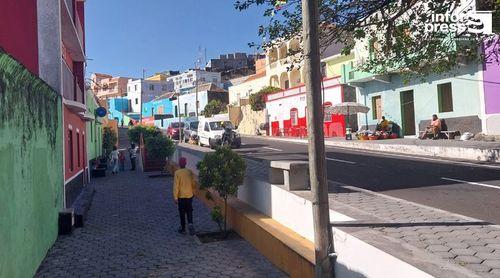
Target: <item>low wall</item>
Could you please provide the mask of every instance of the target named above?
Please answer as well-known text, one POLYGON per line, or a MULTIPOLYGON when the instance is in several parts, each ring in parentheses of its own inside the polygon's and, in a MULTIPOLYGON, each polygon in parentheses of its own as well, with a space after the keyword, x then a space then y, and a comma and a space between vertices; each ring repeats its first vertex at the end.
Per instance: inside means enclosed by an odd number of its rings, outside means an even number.
MULTIPOLYGON (((312 205, 310 201, 283 189, 279 186, 247 177, 238 192, 238 200, 231 200, 228 218, 232 227, 272 262, 284 271, 293 277, 309 277, 313 275, 314 251, 314 235, 312 217, 312 205), (303 259, 292 259, 299 254, 303 259), (286 245, 275 249, 276 244, 286 245), (305 267, 306 273, 299 272, 305 267)), ((339 254, 335 267, 336 277, 374 277, 387 278, 389 268, 391 277, 433 277, 407 263, 337 228, 332 228, 335 250, 339 254), (377 262, 373 263, 375 257, 377 262)), ((187 167, 191 169, 197 174, 196 163, 204 156, 205 152, 182 147, 178 147, 176 157, 183 156, 188 159, 187 167)), ((355 220, 349 217, 334 211, 330 209, 330 220, 339 222, 355 220)), ((200 193, 198 197, 210 206, 210 201, 204 200, 204 194, 200 193)))

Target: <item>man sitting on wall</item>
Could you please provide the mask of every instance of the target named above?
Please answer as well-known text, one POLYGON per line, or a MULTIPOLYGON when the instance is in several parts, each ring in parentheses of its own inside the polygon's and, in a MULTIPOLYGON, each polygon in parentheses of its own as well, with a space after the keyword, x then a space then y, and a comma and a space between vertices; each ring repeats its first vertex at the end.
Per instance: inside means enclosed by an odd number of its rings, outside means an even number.
POLYGON ((425 139, 430 138, 435 139, 439 139, 439 135, 442 129, 441 122, 441 121, 435 113, 433 116, 432 114, 432 119, 430 124, 431 125, 427 126, 425 133, 422 135, 421 139, 425 139))

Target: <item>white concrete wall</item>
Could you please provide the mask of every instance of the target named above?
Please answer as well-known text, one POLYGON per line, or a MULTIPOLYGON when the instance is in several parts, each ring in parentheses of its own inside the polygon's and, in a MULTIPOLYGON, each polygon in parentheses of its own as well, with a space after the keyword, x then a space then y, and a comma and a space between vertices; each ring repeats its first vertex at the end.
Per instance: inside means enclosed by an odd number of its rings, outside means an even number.
MULTIPOLYGON (((335 268, 336 277, 343 278, 359 278, 363 277, 380 278, 394 277, 417 278, 427 278, 432 276, 397 258, 338 229, 332 228, 335 250, 338 255, 335 268)), ((281 188, 281 187, 247 177, 238 192, 238 198, 268 216, 296 232, 305 238, 314 242, 314 235, 312 217, 312 206, 311 202, 281 188)), ((180 155, 186 157, 188 161, 187 167, 193 170, 197 174, 196 164, 201 158, 202 154, 183 151, 177 151, 173 158, 175 162, 180 155)), ((340 213, 330 210, 330 221, 352 221, 353 219, 340 213)))

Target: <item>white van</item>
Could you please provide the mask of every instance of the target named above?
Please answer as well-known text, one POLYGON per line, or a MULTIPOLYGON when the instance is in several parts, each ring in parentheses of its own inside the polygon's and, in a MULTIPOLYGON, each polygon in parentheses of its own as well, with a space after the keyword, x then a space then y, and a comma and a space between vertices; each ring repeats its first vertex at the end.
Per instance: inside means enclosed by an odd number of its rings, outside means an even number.
MULTIPOLYGON (((226 114, 221 115, 217 115, 209 118, 200 117, 199 121, 198 130, 198 135, 199 139, 198 142, 201 147, 205 145, 213 148, 220 144, 220 141, 224 132, 224 127, 231 127, 236 132, 232 124, 229 120, 229 116, 226 114)), ((233 142, 234 147, 238 148, 241 144, 241 140, 239 135, 236 137, 239 139, 233 142)))

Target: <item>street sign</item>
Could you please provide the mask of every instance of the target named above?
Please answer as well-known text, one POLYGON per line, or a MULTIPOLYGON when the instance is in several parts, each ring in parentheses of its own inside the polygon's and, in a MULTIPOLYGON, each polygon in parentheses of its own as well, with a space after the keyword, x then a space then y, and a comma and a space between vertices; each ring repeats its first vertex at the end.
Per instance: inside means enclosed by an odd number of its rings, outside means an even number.
POLYGON ((95 111, 96 115, 100 117, 105 117, 107 113, 107 112, 106 108, 102 107, 98 107, 95 111))

